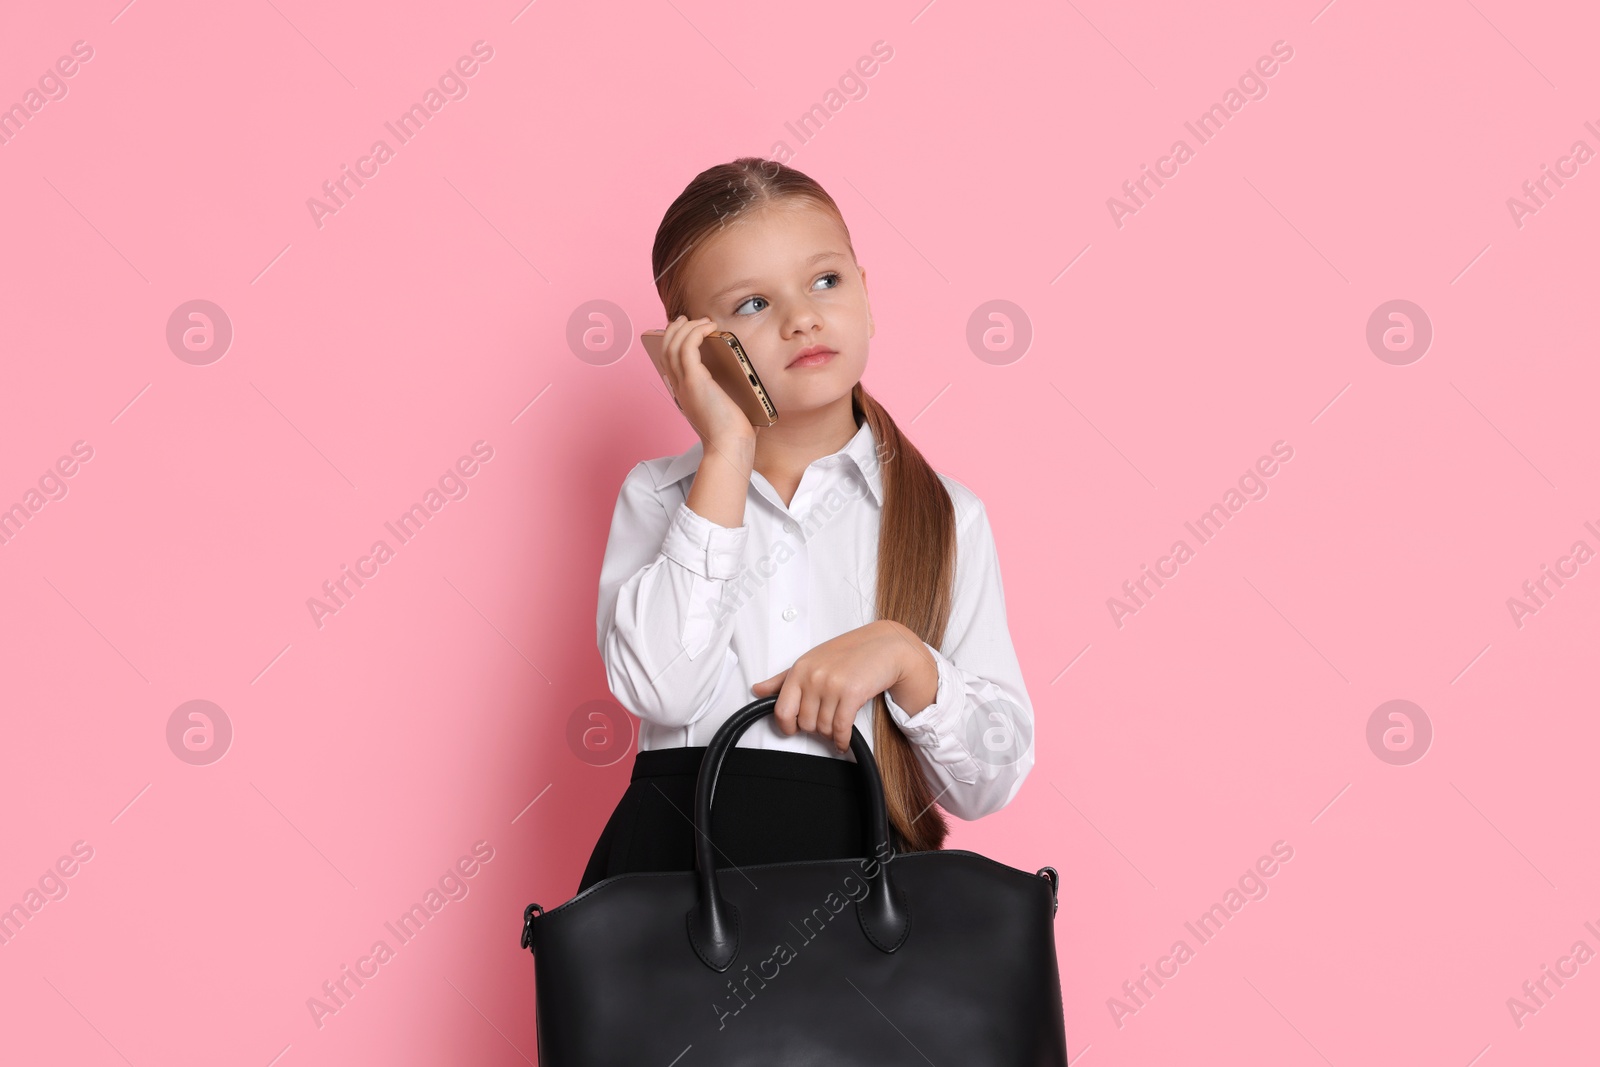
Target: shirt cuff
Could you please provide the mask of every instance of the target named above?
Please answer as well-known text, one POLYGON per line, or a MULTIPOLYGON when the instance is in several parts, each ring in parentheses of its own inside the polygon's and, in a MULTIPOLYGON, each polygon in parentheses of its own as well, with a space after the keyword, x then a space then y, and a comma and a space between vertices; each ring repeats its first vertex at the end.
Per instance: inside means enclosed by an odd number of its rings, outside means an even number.
POLYGON ((924 641, 924 647, 934 659, 938 677, 935 696, 929 706, 911 715, 885 690, 883 696, 891 716, 912 743, 926 750, 932 759, 947 766, 958 781, 968 783, 976 781, 980 774, 980 769, 956 727, 965 711, 965 685, 954 664, 937 649, 924 641))
POLYGON ((697 574, 709 579, 726 580, 734 578, 739 573, 749 532, 748 525, 731 528, 719 525, 691 510, 685 502, 675 512, 662 545, 662 554, 697 574))

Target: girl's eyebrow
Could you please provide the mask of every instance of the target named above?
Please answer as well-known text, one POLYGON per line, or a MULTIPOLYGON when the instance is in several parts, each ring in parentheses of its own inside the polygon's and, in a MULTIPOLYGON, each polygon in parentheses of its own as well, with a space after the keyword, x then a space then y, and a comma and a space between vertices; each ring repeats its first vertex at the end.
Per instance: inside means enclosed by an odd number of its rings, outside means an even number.
MULTIPOLYGON (((721 289, 709 297, 707 301, 713 303, 735 291, 757 285, 757 279, 743 279, 721 289)), ((843 258, 843 253, 831 250, 827 250, 814 254, 805 261, 804 266, 809 267, 829 258, 843 258)))

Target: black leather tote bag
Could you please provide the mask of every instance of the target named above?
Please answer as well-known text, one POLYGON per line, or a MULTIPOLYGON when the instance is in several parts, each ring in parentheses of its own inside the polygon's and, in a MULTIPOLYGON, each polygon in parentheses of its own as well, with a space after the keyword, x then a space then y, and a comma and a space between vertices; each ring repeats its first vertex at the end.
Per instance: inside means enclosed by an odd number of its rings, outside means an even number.
POLYGON ((867 788, 869 857, 717 868, 709 833, 713 797, 722 761, 744 730, 775 709, 776 695, 750 702, 719 728, 702 759, 695 795, 696 871, 625 873, 604 879, 548 913, 535 902, 525 909, 521 944, 535 954, 536 1028, 540 1067, 835 1067, 939 1064, 954 1067, 1064 1067, 1068 1063, 1054 932, 1058 876, 1050 866, 1031 874, 963 849, 894 853, 882 782, 873 755, 860 731, 853 729, 851 747, 867 788))

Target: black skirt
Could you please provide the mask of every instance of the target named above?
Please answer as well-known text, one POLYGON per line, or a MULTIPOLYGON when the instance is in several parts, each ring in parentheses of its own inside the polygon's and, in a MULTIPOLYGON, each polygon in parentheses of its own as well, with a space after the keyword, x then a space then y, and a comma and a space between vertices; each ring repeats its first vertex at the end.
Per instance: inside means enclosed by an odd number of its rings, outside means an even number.
MULTIPOLYGON (((712 805, 711 836, 717 868, 777 862, 866 857, 871 852, 865 842, 866 807, 860 766, 852 759, 734 746, 724 759, 712 805)), ((704 745, 637 752, 629 785, 600 835, 579 885, 579 893, 605 878, 624 873, 695 870, 694 796, 704 745)))

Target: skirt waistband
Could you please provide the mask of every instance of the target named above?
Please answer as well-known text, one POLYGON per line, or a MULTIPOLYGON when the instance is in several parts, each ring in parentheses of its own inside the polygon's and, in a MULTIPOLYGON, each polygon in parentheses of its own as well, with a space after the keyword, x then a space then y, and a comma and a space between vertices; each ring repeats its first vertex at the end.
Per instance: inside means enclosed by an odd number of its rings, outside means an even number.
MULTIPOLYGON (((723 761, 720 778, 743 776, 783 779, 849 789, 859 788, 861 784, 861 768, 852 757, 821 756, 805 753, 736 746, 728 751, 723 761)), ((686 746, 637 752, 630 780, 659 776, 697 776, 708 746, 686 746)))

